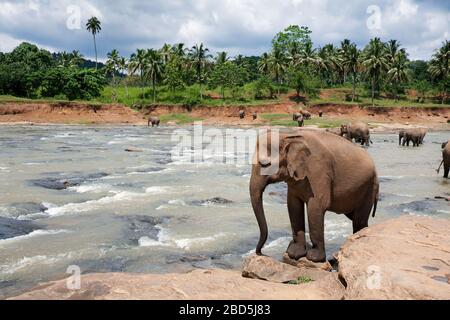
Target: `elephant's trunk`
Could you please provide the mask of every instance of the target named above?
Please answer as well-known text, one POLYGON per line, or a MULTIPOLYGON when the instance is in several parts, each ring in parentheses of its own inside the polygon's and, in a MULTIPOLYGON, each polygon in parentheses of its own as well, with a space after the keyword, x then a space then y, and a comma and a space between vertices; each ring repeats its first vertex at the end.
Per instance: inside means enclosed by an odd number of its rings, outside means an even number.
POLYGON ((262 255, 261 250, 265 243, 267 239, 268 235, 268 229, 263 206, 263 193, 267 185, 267 181, 266 177, 260 176, 253 173, 250 183, 250 191, 251 201, 255 216, 257 220, 259 226, 260 232, 260 237, 256 249, 256 255, 262 255))
POLYGON ((402 136, 403 135, 399 134, 399 145, 401 145, 402 136))

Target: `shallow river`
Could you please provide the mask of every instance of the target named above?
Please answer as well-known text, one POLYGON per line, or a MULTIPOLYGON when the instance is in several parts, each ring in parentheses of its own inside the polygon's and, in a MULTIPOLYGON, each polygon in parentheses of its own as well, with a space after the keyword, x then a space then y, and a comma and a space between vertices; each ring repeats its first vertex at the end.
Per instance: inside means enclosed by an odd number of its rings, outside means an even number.
MULTIPOLYGON (((202 163, 192 163, 189 156, 175 156, 171 154, 174 144, 171 140, 172 128, 150 129, 146 127, 30 126, 0 126, 0 298, 21 292, 41 282, 66 277, 67 268, 72 265, 79 266, 82 272, 185 272, 195 267, 239 268, 243 257, 254 249, 259 233, 249 200, 248 189, 250 164, 227 164, 223 162, 224 153, 210 156, 202 163), (123 150, 133 147, 143 151, 130 153, 123 150)), ((433 198, 437 196, 448 196, 450 192, 450 180, 445 181, 435 170, 441 159, 440 143, 450 138, 450 132, 432 132, 425 139, 425 144, 419 148, 399 147, 396 134, 377 134, 372 137, 374 144, 368 150, 376 162, 381 184, 381 200, 376 218, 368 223, 373 223, 404 214, 413 214, 450 217, 449 202, 433 198)), ((286 186, 279 184, 268 188, 264 199, 270 232, 264 253, 280 258, 290 240, 290 228, 285 202, 286 186)), ((328 213, 326 217, 326 243, 328 256, 337 250, 351 232, 351 223, 346 217, 328 213)), ((225 154, 236 159, 250 157, 244 150, 225 154)))

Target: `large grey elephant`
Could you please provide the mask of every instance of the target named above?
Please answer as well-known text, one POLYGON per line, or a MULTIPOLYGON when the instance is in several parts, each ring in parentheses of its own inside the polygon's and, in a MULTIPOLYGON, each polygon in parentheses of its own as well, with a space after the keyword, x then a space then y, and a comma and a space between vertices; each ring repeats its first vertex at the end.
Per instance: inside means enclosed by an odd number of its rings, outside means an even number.
POLYGON ((441 166, 444 165, 444 178, 448 178, 450 169, 450 140, 442 144, 442 153, 443 159, 438 169, 437 168, 437 173, 439 173, 441 166))
POLYGON ((293 114, 293 121, 297 121, 298 118, 303 116, 302 113, 298 112, 297 112, 293 114))
POLYGON ((422 130, 421 128, 411 128, 409 129, 403 129, 399 131, 399 145, 406 146, 404 145, 409 146, 410 142, 412 142, 414 147, 418 147, 420 145, 421 141, 425 135, 422 130))
POLYGON ((360 143, 363 145, 369 146, 370 142, 371 142, 370 137, 370 131, 368 125, 364 123, 358 122, 360 123, 351 124, 347 124, 341 125, 341 136, 347 137, 346 138, 350 141, 355 140, 355 142, 360 143))
POLYGON ((326 211, 332 211, 339 214, 345 214, 353 223, 353 233, 368 226, 368 221, 372 207, 375 215, 378 200, 379 186, 377 174, 374 163, 366 151, 344 139, 331 133, 300 129, 295 133, 280 134, 278 150, 280 155, 277 162, 270 153, 272 141, 271 134, 259 136, 255 153, 250 184, 250 193, 252 205, 260 230, 260 237, 256 249, 258 255, 262 254, 261 250, 267 240, 268 230, 263 205, 263 194, 267 185, 279 182, 287 182, 288 187, 287 204, 292 230, 293 239, 286 250, 290 258, 297 259, 306 256, 309 260, 317 262, 326 260, 324 237, 324 216, 326 211), (312 248, 307 251, 305 235, 305 203, 307 210, 310 236, 312 243, 312 248), (264 171, 275 165, 277 169, 269 175, 265 175, 264 171))
POLYGON ((150 126, 150 123, 152 127, 156 126, 159 127, 160 123, 160 119, 157 117, 150 117, 148 120, 148 126, 150 126))
POLYGON ((428 131, 428 129, 423 127, 422 127, 420 128, 419 129, 421 134, 419 144, 423 144, 424 139, 428 131))

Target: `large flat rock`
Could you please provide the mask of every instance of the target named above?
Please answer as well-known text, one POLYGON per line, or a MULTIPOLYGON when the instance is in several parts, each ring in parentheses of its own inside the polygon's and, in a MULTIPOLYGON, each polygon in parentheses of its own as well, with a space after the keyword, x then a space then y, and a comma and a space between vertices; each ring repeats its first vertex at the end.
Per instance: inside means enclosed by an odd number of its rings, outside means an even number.
POLYGON ((29 292, 12 299, 39 300, 72 299, 115 300, 119 299, 148 300, 161 300, 165 299, 186 300, 277 300, 338 299, 342 297, 342 292, 338 297, 327 291, 326 286, 318 288, 315 282, 298 285, 283 284, 245 278, 241 276, 240 272, 221 270, 198 270, 185 274, 135 274, 117 273, 89 274, 81 277, 81 289, 75 291, 67 289, 65 280, 48 283, 29 292))
POLYGON ((402 216, 402 217, 371 226, 350 237, 338 253, 339 273, 347 284, 345 299, 450 299, 450 221, 428 217, 412 216, 402 216))

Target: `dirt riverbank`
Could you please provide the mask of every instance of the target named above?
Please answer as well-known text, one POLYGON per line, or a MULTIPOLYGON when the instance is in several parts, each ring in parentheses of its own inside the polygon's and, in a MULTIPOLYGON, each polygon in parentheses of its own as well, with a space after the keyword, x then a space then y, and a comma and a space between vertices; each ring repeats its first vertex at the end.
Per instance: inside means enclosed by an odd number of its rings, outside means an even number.
MULTIPOLYGON (((251 106, 196 106, 190 113, 185 106, 158 105, 145 108, 139 111, 120 105, 103 105, 72 103, 0 103, 0 124, 45 124, 121 124, 146 125, 149 116, 161 116, 171 114, 185 114, 192 118, 202 119, 206 125, 236 125, 249 126, 270 124, 268 120, 260 116, 254 121, 251 115, 255 112, 259 114, 284 114, 288 115, 299 110, 300 106, 294 103, 287 102, 278 104, 251 106), (239 119, 239 110, 246 110, 246 115, 245 119, 239 119)), ((419 125, 426 126, 431 129, 442 130, 450 130, 450 107, 435 107, 431 108, 421 107, 365 107, 354 105, 324 104, 318 104, 305 108, 312 113, 313 117, 318 117, 321 112, 325 118, 332 121, 337 120, 345 122, 352 121, 362 121, 370 123, 375 127, 379 126, 383 131, 402 127, 408 125, 419 125)), ((177 123, 174 121, 168 121, 169 126, 177 123)))

